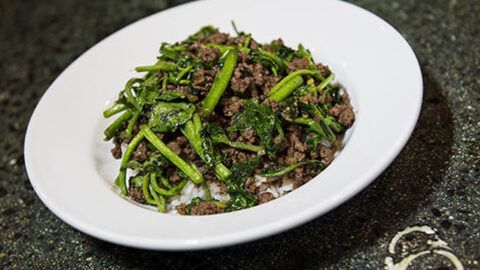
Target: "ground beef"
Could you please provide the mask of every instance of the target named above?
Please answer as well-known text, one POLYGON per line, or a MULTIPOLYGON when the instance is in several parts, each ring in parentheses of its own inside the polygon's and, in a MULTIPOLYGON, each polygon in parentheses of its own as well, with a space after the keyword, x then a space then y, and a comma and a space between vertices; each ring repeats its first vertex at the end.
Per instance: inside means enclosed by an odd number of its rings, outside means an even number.
POLYGON ((199 69, 194 72, 193 76, 192 87, 196 90, 200 91, 201 93, 206 94, 210 89, 213 83, 216 72, 216 70, 215 69, 209 70, 203 69, 199 69))
POLYGON ((241 161, 255 157, 255 153, 249 152, 234 148, 226 146, 224 146, 221 150, 222 154, 226 155, 225 164, 225 165, 230 166, 231 166, 241 161))
POLYGON ((208 43, 213 43, 221 45, 226 43, 228 41, 229 35, 226 33, 216 32, 211 35, 207 36, 204 40, 208 43))
POLYGON ((321 158, 321 163, 325 165, 327 165, 331 163, 334 157, 335 151, 335 149, 321 145, 318 150, 319 154, 321 158))
POLYGON ((129 183, 128 194, 131 198, 133 200, 136 202, 141 203, 145 203, 145 199, 143 193, 143 191, 141 187, 135 187, 132 182, 133 177, 132 176, 129 180, 129 183))
POLYGON ((224 212, 224 209, 219 207, 214 204, 210 202, 200 202, 200 203, 196 205, 191 208, 191 214, 194 215, 209 215, 213 214, 222 213, 224 212))
POLYGON ((202 62, 210 64, 210 63, 214 63, 220 56, 221 54, 219 49, 215 48, 208 47, 206 46, 202 46, 199 51, 198 54, 202 62))
POLYGON ((141 142, 137 147, 135 151, 134 151, 132 155, 132 159, 137 161, 141 162, 145 161, 148 157, 148 150, 146 146, 145 142, 141 142))
POLYGON ((331 72, 328 66, 324 65, 320 63, 316 65, 318 71, 319 70, 320 72, 323 77, 328 77, 331 73, 331 72))
POLYGON ((251 77, 252 73, 251 68, 248 64, 242 63, 235 68, 233 75, 230 82, 230 86, 232 90, 238 94, 242 94, 249 88, 253 85, 253 78, 251 77))
POLYGON ((234 96, 230 97, 226 97, 222 98, 221 103, 222 108, 224 115, 230 117, 237 113, 243 108, 243 104, 242 100, 238 97, 234 96))
POLYGON ((353 123, 355 119, 355 115, 352 108, 349 104, 337 104, 329 110, 329 113, 334 116, 338 118, 338 122, 346 127, 350 127, 353 123))
POLYGON ((333 100, 333 99, 330 93, 328 92, 323 92, 319 97, 318 99, 320 104, 328 104, 332 102, 333 100))
POLYGON ((288 134, 288 139, 289 145, 285 159, 286 164, 294 164, 299 162, 305 160, 306 156, 305 152, 307 148, 305 144, 300 140, 301 132, 301 128, 295 125, 291 125, 289 130, 293 130, 292 132, 288 134))
POLYGON ((238 58, 238 63, 247 62, 249 59, 250 61, 250 55, 246 53, 239 53, 238 58))
POLYGON ((294 185, 297 186, 301 186, 304 182, 304 169, 303 167, 299 167, 294 170, 294 185))
POLYGON ((274 100, 269 99, 265 99, 262 103, 270 107, 274 113, 275 112, 278 111, 278 110, 281 106, 282 105, 278 102, 274 100))
POLYGON ((181 204, 175 207, 175 208, 178 214, 182 215, 186 215, 188 211, 188 206, 184 204, 181 204))
POLYGON ((112 156, 116 159, 121 159, 122 157, 122 153, 121 142, 118 141, 118 139, 114 138, 114 146, 111 150, 111 152, 112 156))
POLYGON ((196 102, 200 99, 195 95, 191 94, 188 90, 188 87, 184 86, 180 86, 176 88, 175 91, 176 92, 180 93, 186 96, 189 101, 194 103, 195 102, 196 102))
POLYGON ((167 173, 167 177, 169 182, 173 183, 177 183, 181 181, 182 180, 178 173, 178 169, 174 166, 169 166, 166 171, 167 173))
POLYGON ((180 155, 181 151, 182 153, 182 149, 181 147, 177 141, 172 141, 167 144, 167 147, 171 149, 175 154, 180 155))
POLYGON ((249 144, 255 144, 256 134, 255 130, 251 129, 248 129, 240 133, 240 137, 238 139, 239 142, 241 142, 249 144))
POLYGON ((318 99, 317 95, 311 93, 307 93, 309 94, 304 95, 300 97, 299 96, 299 101, 306 104, 316 104, 318 103, 318 99))
POLYGON ((309 62, 307 59, 303 58, 296 58, 292 60, 288 64, 288 71, 289 73, 294 71, 304 69, 308 69, 309 67, 309 62))
POLYGON ((256 188, 256 185, 255 178, 253 177, 249 177, 246 182, 246 187, 247 191, 253 194, 255 194, 257 186, 256 188))
POLYGON ((272 193, 268 192, 263 192, 259 194, 256 197, 258 203, 261 204, 268 202, 274 199, 274 197, 272 193))
POLYGON ((195 160, 197 158, 196 153, 192 146, 190 144, 183 146, 181 156, 186 159, 189 160, 195 160))

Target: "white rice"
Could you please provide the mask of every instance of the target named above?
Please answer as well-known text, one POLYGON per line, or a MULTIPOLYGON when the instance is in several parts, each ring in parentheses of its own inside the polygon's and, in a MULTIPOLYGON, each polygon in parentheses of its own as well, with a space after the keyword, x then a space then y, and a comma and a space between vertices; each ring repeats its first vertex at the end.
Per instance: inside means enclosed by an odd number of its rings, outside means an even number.
MULTIPOLYGON (((196 185, 190 181, 185 185, 185 186, 181 193, 181 194, 171 197, 169 203, 167 203, 167 212, 170 214, 177 214, 176 207, 181 204, 189 204, 193 198, 199 197, 205 200, 205 192, 200 185, 196 185)), ((273 183, 268 183, 267 178, 259 175, 255 175, 255 185, 260 189, 260 193, 265 192, 269 192, 273 194, 274 198, 280 197, 293 190, 293 184, 294 184, 292 179, 284 179, 281 181, 277 181, 273 183)), ((222 202, 226 202, 230 199, 230 195, 227 193, 222 193, 219 185, 215 182, 207 182, 211 194, 214 199, 222 202)))

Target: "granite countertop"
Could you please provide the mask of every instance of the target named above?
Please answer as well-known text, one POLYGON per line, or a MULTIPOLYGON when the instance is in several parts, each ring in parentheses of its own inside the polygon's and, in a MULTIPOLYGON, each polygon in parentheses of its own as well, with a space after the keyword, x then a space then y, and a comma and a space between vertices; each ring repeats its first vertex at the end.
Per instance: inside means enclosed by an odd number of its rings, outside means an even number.
MULTIPOLYGON (((174 0, 84 1, 74 0, 66 1, 54 0, 47 3, 40 1, 0 1, 0 269, 244 269, 383 269, 387 256, 396 264, 407 254, 388 254, 388 244, 396 233, 408 227, 419 225, 431 234, 415 232, 401 239, 398 246, 411 254, 434 249, 449 251, 440 240, 447 244, 466 269, 480 269, 480 90, 480 1, 434 0, 421 1, 405 0, 389 1, 357 0, 353 2, 383 17, 403 34, 415 51, 422 67, 425 91, 422 112, 412 138, 393 164, 369 187, 349 201, 331 212, 304 225, 273 237, 227 248, 195 252, 156 252, 131 249, 100 241, 81 233, 67 225, 51 213, 36 196, 28 180, 23 159, 23 142, 26 126, 36 104, 49 85, 72 61, 100 40, 126 25, 145 16, 184 2, 174 0), (427 228, 436 229, 435 234, 427 228)), ((430 252, 414 261, 409 269, 453 269, 453 265, 442 254, 430 252)))

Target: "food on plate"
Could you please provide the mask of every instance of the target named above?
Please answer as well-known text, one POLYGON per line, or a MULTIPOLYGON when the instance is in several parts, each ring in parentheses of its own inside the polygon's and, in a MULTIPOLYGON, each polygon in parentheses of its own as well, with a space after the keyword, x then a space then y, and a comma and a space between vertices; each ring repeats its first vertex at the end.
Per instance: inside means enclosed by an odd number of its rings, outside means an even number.
POLYGON ((114 146, 111 152, 114 158, 122 160, 115 183, 122 194, 141 204, 152 205, 159 211, 187 215, 207 215, 240 210, 273 200, 303 185, 317 175, 331 163, 342 144, 343 135, 354 123, 355 115, 346 92, 334 83, 334 73, 325 65, 315 62, 310 52, 300 44, 296 50, 287 46, 279 39, 261 45, 248 33, 238 31, 233 23, 236 35, 232 36, 208 25, 183 41, 172 44, 162 43, 155 64, 134 68, 140 75, 129 80, 113 105, 103 112, 105 118, 117 117, 105 130, 105 141, 113 140, 114 146))

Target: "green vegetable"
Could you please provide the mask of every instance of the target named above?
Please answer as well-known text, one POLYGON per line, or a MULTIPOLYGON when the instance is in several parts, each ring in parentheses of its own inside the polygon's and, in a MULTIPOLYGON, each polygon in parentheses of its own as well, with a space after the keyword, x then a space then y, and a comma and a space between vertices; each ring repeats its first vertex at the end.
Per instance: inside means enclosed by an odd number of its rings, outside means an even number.
POLYGON ((318 123, 314 120, 310 118, 306 118, 302 117, 303 118, 297 118, 291 121, 291 122, 307 126, 311 129, 316 132, 324 138, 330 141, 334 141, 335 140, 335 136, 329 127, 322 121, 318 122, 318 123))
POLYGON ((338 123, 333 116, 329 115, 326 115, 326 114, 323 110, 312 104, 311 104, 306 107, 306 110, 312 113, 319 118, 322 123, 328 128, 325 129, 327 129, 326 133, 329 134, 333 134, 332 129, 336 132, 339 133, 344 131, 344 130, 343 126, 338 123))
POLYGON ((302 76, 307 75, 315 77, 321 79, 323 79, 319 71, 313 70, 298 70, 291 73, 284 78, 271 89, 268 95, 269 97, 279 90, 293 78, 297 76, 302 76))
POLYGON ((203 131, 203 127, 200 118, 198 114, 194 114, 192 120, 188 121, 182 130, 182 133, 185 135, 196 152, 205 163, 211 167, 214 167, 215 173, 217 177, 224 181, 231 175, 231 171, 223 164, 220 161, 220 155, 214 147, 213 143, 210 138, 205 135, 203 131))
POLYGON ((320 92, 332 82, 335 77, 335 75, 336 74, 332 73, 330 75, 317 86, 317 91, 320 92))
POLYGON ((291 165, 279 167, 269 168, 262 171, 261 175, 265 177, 276 177, 285 175, 297 168, 302 166, 314 164, 318 165, 322 164, 317 160, 306 160, 308 161, 304 161, 296 163, 291 165))
POLYGON ((151 129, 144 125, 140 133, 144 133, 145 138, 151 143, 152 143, 157 150, 166 158, 175 165, 177 166, 177 168, 187 175, 193 182, 198 184, 204 182, 204 178, 198 171, 193 168, 180 157, 177 155, 169 148, 155 135, 151 129))
POLYGON ((285 73, 287 69, 287 65, 286 64, 281 58, 274 54, 268 51, 259 48, 258 51, 260 58, 268 61, 272 63, 278 72, 281 74, 285 73))
POLYGON ((202 115, 206 116, 212 113, 228 85, 234 70, 237 63, 238 56, 236 50, 232 50, 227 53, 222 69, 215 78, 212 87, 203 101, 202 108, 202 115))
POLYGON ((273 142, 273 132, 275 125, 275 117, 270 107, 264 104, 260 104, 257 99, 249 99, 244 102, 244 111, 234 116, 233 125, 226 129, 229 133, 238 130, 244 131, 246 130, 253 129, 259 138, 261 142, 261 146, 263 146, 268 153, 273 153, 274 148, 272 144, 273 142))
POLYGON ((226 183, 228 192, 242 192, 245 188, 246 181, 248 177, 252 176, 255 170, 260 162, 260 158, 259 157, 251 159, 248 159, 237 163, 231 168, 232 174, 226 183))
POLYGON ((144 80, 140 78, 132 78, 127 82, 125 86, 124 91, 127 97, 128 102, 134 107, 138 109, 139 105, 137 101, 134 96, 133 91, 132 93, 132 88, 134 84, 143 82, 144 80))
POLYGON ((191 119, 192 116, 195 111, 195 107, 192 103, 176 102, 165 102, 159 101, 152 111, 152 115, 149 122, 149 125, 153 131, 157 132, 161 132, 174 131, 180 126, 184 124, 191 119))
POLYGON ((115 102, 112 107, 111 107, 107 109, 103 112, 103 116, 106 118, 108 118, 127 109, 128 107, 128 106, 122 103, 119 103, 115 102))
POLYGON ((136 111, 132 118, 131 118, 127 127, 125 131, 125 136, 129 138, 132 135, 134 127, 136 123, 142 112, 142 108, 140 108, 140 109, 136 111))
POLYGON ((245 191, 243 192, 238 192, 231 195, 231 198, 227 204, 227 206, 224 210, 228 212, 249 208, 254 206, 256 201, 254 196, 250 193, 245 191))
POLYGON ((203 38, 211 35, 217 32, 218 30, 218 29, 210 25, 208 25, 203 27, 199 30, 199 31, 192 35, 188 38, 188 41, 192 42, 193 41, 197 41, 203 38))
POLYGON ((144 134, 143 132, 139 132, 130 142, 122 158, 119 173, 115 181, 116 185, 120 187, 121 192, 123 195, 127 195, 128 193, 126 186, 126 176, 127 164, 129 161, 132 154, 138 146, 143 139, 144 138, 144 134))
POLYGON ((186 96, 182 93, 171 90, 166 90, 166 91, 159 95, 158 95, 157 99, 159 100, 166 101, 171 101, 179 99, 184 99, 186 96))
POLYGON ((135 71, 140 72, 162 71, 174 71, 177 69, 177 65, 173 63, 160 61, 161 62, 157 62, 155 65, 147 66, 140 66, 135 68, 135 71))
POLYGON ((231 141, 225 133, 225 132, 218 124, 214 123, 207 124, 206 131, 208 135, 211 139, 212 139, 214 143, 222 143, 234 148, 250 151, 258 153, 265 150, 262 146, 253 145, 234 141, 231 141))
MULTIPOLYGON (((171 187, 167 190, 163 188, 162 188, 158 185, 157 178, 155 173, 152 173, 150 177, 150 182, 151 186, 155 192, 161 195, 168 197, 173 196, 181 192, 188 181, 187 179, 183 179, 180 183, 173 187, 171 187)), ((168 183, 167 179, 162 175, 159 177, 166 180, 161 180, 163 184, 164 183, 166 182, 168 183)))
POLYGON ((105 129, 104 133, 105 137, 104 140, 107 141, 114 137, 123 123, 131 119, 133 115, 133 113, 129 110, 127 110, 111 124, 105 129))
POLYGON ((227 186, 227 190, 230 194, 231 198, 227 204, 225 211, 234 211, 251 207, 255 205, 255 197, 251 193, 247 191, 245 187, 247 179, 252 176, 260 161, 259 157, 239 162, 232 167, 232 175, 230 179, 226 182, 227 186))
POLYGON ((269 94, 268 98, 276 101, 279 102, 286 98, 287 97, 303 84, 304 82, 303 78, 299 75, 297 75, 284 84, 280 89, 271 94, 269 94))
POLYGON ((309 50, 306 50, 302 44, 300 44, 299 43, 297 52, 295 54, 300 58, 304 58, 308 60, 309 69, 316 70, 316 66, 313 60, 313 58, 309 50))
POLYGON ((165 199, 162 195, 158 195, 153 189, 150 185, 149 187, 149 190, 153 196, 154 202, 157 206, 158 213, 159 212, 160 212, 164 213, 166 210, 166 203, 165 199))

